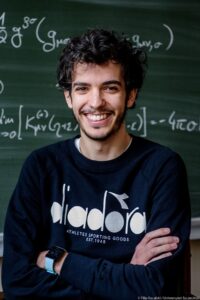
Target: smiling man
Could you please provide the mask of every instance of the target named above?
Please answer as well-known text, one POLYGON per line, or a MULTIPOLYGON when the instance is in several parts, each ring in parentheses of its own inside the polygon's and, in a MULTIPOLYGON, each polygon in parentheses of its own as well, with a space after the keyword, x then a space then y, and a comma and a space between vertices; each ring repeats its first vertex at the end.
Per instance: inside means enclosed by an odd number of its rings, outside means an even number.
POLYGON ((71 92, 67 91, 64 92, 68 106, 72 109, 76 119, 80 126, 81 139, 80 140, 80 147, 85 154, 86 157, 97 160, 107 160, 119 156, 130 143, 132 138, 127 132, 125 126, 124 119, 127 108, 132 107, 135 102, 137 92, 134 88, 127 96, 126 93, 125 84, 121 65, 110 60, 104 64, 98 65, 91 63, 77 63, 74 67, 72 78, 72 87, 71 92))
POLYGON ((58 84, 63 90, 67 105, 72 111, 79 125, 80 135, 34 151, 25 162, 8 208, 4 233, 3 285, 7 300, 40 299, 78 299, 95 300, 99 299, 132 300, 140 299, 184 296, 184 255, 190 232, 190 207, 186 173, 184 164, 178 154, 169 149, 154 142, 129 134, 125 124, 126 111, 134 106, 143 82, 146 68, 146 54, 133 46, 129 40, 110 31, 95 29, 69 41, 63 51, 59 62, 58 73, 58 84))

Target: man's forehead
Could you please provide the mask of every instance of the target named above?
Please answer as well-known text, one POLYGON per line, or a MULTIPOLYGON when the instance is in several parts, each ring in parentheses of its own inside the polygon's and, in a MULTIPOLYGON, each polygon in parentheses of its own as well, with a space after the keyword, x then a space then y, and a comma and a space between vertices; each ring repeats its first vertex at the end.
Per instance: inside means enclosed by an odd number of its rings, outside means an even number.
POLYGON ((99 77, 103 75, 103 76, 108 77, 108 81, 110 79, 109 76, 113 76, 116 78, 121 78, 122 76, 122 68, 120 64, 111 61, 107 61, 106 63, 100 64, 91 63, 81 62, 75 63, 74 66, 72 74, 72 81, 76 80, 78 78, 87 78, 90 74, 95 74, 95 77, 99 77))

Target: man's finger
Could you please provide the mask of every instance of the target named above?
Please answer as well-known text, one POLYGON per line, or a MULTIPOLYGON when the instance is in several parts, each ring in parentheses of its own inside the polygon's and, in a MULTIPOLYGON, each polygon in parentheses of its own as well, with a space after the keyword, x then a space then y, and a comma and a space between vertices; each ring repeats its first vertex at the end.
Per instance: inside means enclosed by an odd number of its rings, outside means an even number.
POLYGON ((176 250, 178 246, 177 243, 172 243, 170 244, 166 244, 156 247, 154 247, 150 249, 149 248, 148 255, 150 261, 153 257, 157 257, 158 255, 162 255, 162 254, 176 250))
POLYGON ((160 228, 147 233, 144 237, 141 242, 141 244, 146 244, 151 240, 158 237, 165 236, 169 234, 170 234, 170 228, 166 228, 168 227, 164 228, 160 228))
POLYGON ((148 246, 149 248, 161 246, 160 245, 172 244, 175 243, 179 243, 179 238, 175 236, 168 236, 164 237, 161 237, 152 239, 148 242, 148 246))
POLYGON ((165 253, 156 257, 153 258, 144 265, 147 265, 152 262, 157 260, 171 256, 172 256, 172 253, 170 252, 166 252, 168 253, 165 253))

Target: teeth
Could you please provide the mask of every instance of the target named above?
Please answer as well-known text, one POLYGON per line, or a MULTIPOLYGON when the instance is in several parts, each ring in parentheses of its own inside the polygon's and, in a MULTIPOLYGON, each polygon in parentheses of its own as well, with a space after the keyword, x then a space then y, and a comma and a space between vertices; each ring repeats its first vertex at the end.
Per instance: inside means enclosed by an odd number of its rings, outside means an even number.
POLYGON ((107 115, 105 114, 98 115, 96 114, 88 114, 87 116, 90 120, 95 121, 99 121, 107 118, 107 115))

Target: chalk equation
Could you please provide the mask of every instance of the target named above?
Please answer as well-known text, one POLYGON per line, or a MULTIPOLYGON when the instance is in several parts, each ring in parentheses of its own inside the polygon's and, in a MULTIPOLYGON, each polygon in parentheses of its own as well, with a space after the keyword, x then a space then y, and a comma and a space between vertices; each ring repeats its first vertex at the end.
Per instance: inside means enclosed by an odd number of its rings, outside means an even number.
MULTIPOLYGON (((61 45, 65 45, 69 39, 69 37, 60 37, 58 33, 55 29, 46 30, 43 28, 47 28, 48 24, 48 20, 46 16, 39 18, 35 16, 32 17, 28 16, 24 16, 19 22, 19 23, 12 26, 11 24, 7 24, 6 19, 6 12, 2 12, 0 16, 0 44, 9 44, 15 48, 19 48, 23 46, 24 37, 27 31, 33 28, 35 41, 42 45, 40 46, 44 52, 50 52, 56 49, 61 45)), ((166 42, 154 40, 152 39, 144 40, 140 34, 133 33, 130 37, 134 43, 134 47, 143 47, 147 49, 147 51, 151 52, 158 49, 162 47, 167 51, 171 48, 174 42, 174 34, 172 28, 166 24, 162 24, 161 29, 167 31, 168 37, 168 41, 166 42)))
POLYGON ((7 114, 5 109, 3 108, 0 109, 0 137, 11 139, 15 139, 22 140, 23 138, 23 134, 26 135, 28 134, 34 137, 38 137, 40 133, 50 133, 57 138, 62 138, 66 132, 74 132, 78 131, 78 124, 73 125, 70 121, 63 122, 59 121, 55 114, 51 114, 47 109, 37 109, 34 113, 26 112, 24 106, 20 105, 17 112, 14 117, 7 114))
MULTIPOLYGON (((28 109, 22 105, 20 105, 15 112, 9 113, 7 108, 0 108, 0 139, 5 138, 3 139, 15 140, 13 139, 22 140, 27 138, 25 137, 30 137, 34 138, 41 137, 42 134, 50 134, 52 138, 64 138, 67 133, 78 133, 79 129, 79 125, 68 120, 61 121, 58 115, 52 113, 47 109, 34 109, 32 114, 28 109)), ((184 117, 177 117, 177 113, 174 109, 166 118, 156 120, 147 118, 148 109, 144 106, 139 108, 139 110, 131 120, 127 120, 126 126, 130 132, 134 133, 134 132, 143 137, 148 137, 148 130, 150 126, 158 126, 165 124, 170 130, 175 131, 183 131, 190 133, 195 131, 200 132, 200 118, 194 120, 184 117)))

